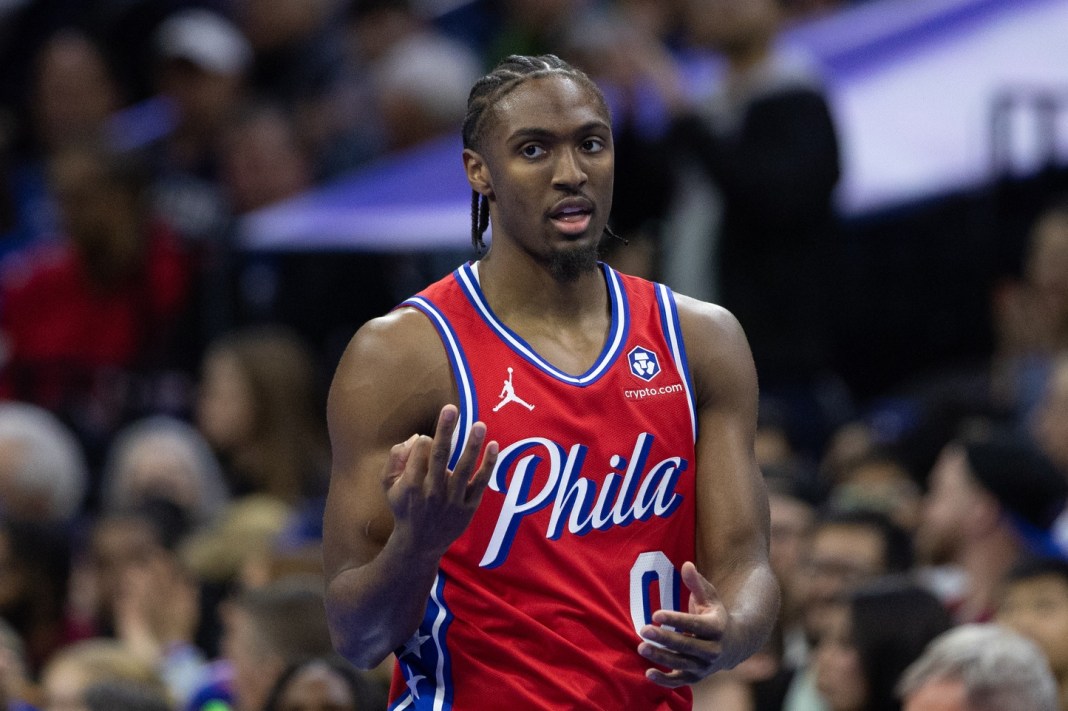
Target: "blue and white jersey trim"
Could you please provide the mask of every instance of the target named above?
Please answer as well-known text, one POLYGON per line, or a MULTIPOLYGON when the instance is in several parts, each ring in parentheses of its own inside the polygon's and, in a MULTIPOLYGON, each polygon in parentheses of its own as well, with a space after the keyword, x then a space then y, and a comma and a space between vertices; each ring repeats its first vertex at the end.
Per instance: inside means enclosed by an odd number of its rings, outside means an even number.
POLYGON ((411 640, 395 652, 407 689, 390 708, 390 711, 401 711, 408 708, 417 711, 451 711, 454 699, 450 656, 445 640, 446 634, 453 617, 444 600, 445 576, 440 571, 434 581, 423 622, 411 640))
POLYGON ((693 392, 693 385, 677 310, 673 292, 666 286, 662 284, 656 284, 656 292, 664 334, 671 351, 671 355, 682 378, 685 390, 692 427, 694 442, 696 443, 698 434, 696 408, 693 392))
POLYGON ((465 264, 453 273, 471 303, 490 328, 521 357, 558 380, 578 386, 584 386, 594 382, 608 370, 625 345, 629 324, 629 306, 617 274, 607 265, 602 265, 608 287, 612 321, 605 346, 597 360, 587 372, 577 376, 563 372, 539 356, 527 342, 501 322, 489 307, 479 285, 477 273, 472 264, 465 264))
POLYGON ((456 333, 447 319, 433 303, 422 297, 416 296, 405 301, 402 305, 415 308, 427 315, 439 333, 449 358, 459 395, 459 417, 451 445, 452 451, 448 467, 455 467, 471 429, 471 425, 477 420, 478 415, 475 391, 470 375, 470 369, 456 333))

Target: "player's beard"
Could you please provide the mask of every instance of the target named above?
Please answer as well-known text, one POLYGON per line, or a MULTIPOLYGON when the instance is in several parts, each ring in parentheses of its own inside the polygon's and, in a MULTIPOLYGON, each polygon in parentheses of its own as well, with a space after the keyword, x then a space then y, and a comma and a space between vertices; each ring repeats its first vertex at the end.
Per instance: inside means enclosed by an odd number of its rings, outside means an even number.
POLYGON ((596 269, 598 254, 598 245, 596 243, 589 245, 577 246, 573 248, 555 252, 550 260, 549 269, 554 278, 561 282, 572 282, 596 269))

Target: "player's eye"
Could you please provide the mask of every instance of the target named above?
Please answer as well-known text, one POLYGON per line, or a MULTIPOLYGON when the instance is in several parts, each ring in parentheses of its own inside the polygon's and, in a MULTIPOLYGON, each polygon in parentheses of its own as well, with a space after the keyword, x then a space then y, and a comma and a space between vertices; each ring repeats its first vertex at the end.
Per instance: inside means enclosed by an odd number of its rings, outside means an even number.
POLYGON ((605 142, 598 138, 586 138, 581 145, 583 150, 590 153, 596 153, 605 149, 605 142))
POLYGON ((545 154, 545 149, 537 144, 527 144, 521 147, 520 151, 523 156, 529 158, 536 158, 545 154))

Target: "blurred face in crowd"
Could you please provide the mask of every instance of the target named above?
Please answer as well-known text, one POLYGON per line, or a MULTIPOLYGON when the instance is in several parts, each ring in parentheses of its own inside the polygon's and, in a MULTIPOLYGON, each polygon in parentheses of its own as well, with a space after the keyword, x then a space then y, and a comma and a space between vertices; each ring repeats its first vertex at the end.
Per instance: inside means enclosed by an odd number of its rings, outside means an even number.
POLYGON ((97 594, 97 614, 102 622, 110 622, 114 611, 113 604, 126 571, 132 566, 143 566, 155 555, 159 553, 161 548, 156 532, 149 522, 135 518, 118 517, 100 520, 95 526, 90 536, 89 562, 97 594))
POLYGON ((1047 383, 1045 392, 1037 410, 1032 425, 1032 429, 1036 441, 1049 458, 1059 467, 1064 475, 1068 477, 1068 354, 1058 358, 1047 383))
POLYGON ((184 128, 194 133, 201 134, 216 131, 221 124, 231 113, 242 92, 243 78, 240 74, 210 71, 184 59, 168 59, 160 69, 159 84, 160 91, 175 102, 184 128))
POLYGON ((60 152, 53 160, 51 166, 51 179, 60 209, 63 224, 72 244, 86 262, 92 274, 102 280, 122 277, 131 273, 139 263, 143 248, 143 237, 141 227, 143 217, 139 197, 130 186, 125 186, 108 174, 99 157, 91 150, 72 149, 60 152))
POLYGON ((1068 346, 1068 278, 1068 212, 1060 211, 1051 214, 1040 220, 1034 230, 1030 252, 1026 266, 1027 281, 1036 294, 1043 317, 1050 320, 1060 347, 1068 346))
POLYGON ((928 491, 924 499, 920 525, 917 531, 916 542, 919 556, 928 563, 943 564, 953 561, 963 542, 983 521, 976 514, 989 498, 971 475, 964 449, 957 445, 950 445, 943 450, 931 471, 928 491))
POLYGON ((100 130, 112 111, 117 108, 117 91, 102 56, 87 38, 74 32, 62 32, 45 44, 39 56, 35 90, 35 108, 36 128, 44 144, 49 148, 92 137, 100 130))
POLYGON ((233 678, 232 682, 237 711, 260 711, 267 700, 271 689, 285 667, 280 659, 264 651, 264 643, 256 630, 254 620, 245 610, 230 604, 222 611, 223 629, 221 644, 223 656, 232 664, 233 678))
POLYGON ((239 0, 237 7, 241 28, 257 51, 266 51, 283 47, 293 42, 309 38, 324 20, 325 14, 334 4, 325 0, 304 0, 297 2, 290 0, 239 0))
POLYGON ((255 416, 252 388, 237 358, 231 354, 221 350, 207 354, 204 362, 197 404, 197 425, 208 441, 220 451, 227 451, 247 440, 253 433, 255 416))
POLYGON ((1009 584, 998 610, 997 620, 1038 644, 1045 654, 1055 675, 1061 677, 1068 673, 1068 580, 1059 575, 1049 574, 1015 581, 1009 584))
POLYGON ((810 532, 813 524, 814 513, 811 506, 800 500, 783 494, 769 493, 770 521, 770 560, 771 566, 782 586, 787 605, 793 605, 793 590, 800 566, 806 538, 810 532))
POLYGON ((695 44, 723 52, 729 55, 744 52, 751 47, 762 45, 775 33, 780 17, 780 11, 777 0, 683 0, 683 10, 684 24, 695 44))
POLYGON ((823 524, 813 533, 808 547, 802 558, 797 579, 797 590, 803 626, 810 639, 818 639, 829 624, 842 595, 885 572, 885 545, 879 532, 861 524, 823 524))
POLYGON ((233 208, 239 214, 294 196, 307 188, 311 182, 311 170, 291 125, 285 115, 277 111, 263 111, 237 125, 227 133, 223 153, 223 169, 225 182, 233 208))
POLYGON ((359 711, 350 685, 326 663, 317 662, 306 666, 292 676, 285 688, 281 693, 278 705, 278 711, 359 711))
POLYGON ((865 708, 868 692, 859 654, 852 640, 852 628, 849 605, 837 602, 826 610, 826 626, 816 648, 814 666, 817 688, 831 711, 861 711, 865 708))

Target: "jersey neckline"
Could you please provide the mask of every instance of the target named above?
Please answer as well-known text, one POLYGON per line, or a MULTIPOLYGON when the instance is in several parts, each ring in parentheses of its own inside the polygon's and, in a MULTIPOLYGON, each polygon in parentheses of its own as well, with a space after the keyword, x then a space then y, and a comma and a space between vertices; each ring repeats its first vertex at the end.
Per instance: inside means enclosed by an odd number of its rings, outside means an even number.
POLYGON ((548 362, 528 343, 499 319, 487 302, 481 288, 476 262, 468 262, 457 269, 453 274, 464 293, 488 327, 495 332, 510 349, 526 361, 547 374, 563 382, 583 386, 596 382, 608 369, 625 347, 629 325, 629 304, 618 273, 605 263, 598 263, 603 273, 608 291, 610 311, 610 324, 607 338, 600 354, 588 370, 578 375, 567 373, 548 362))

